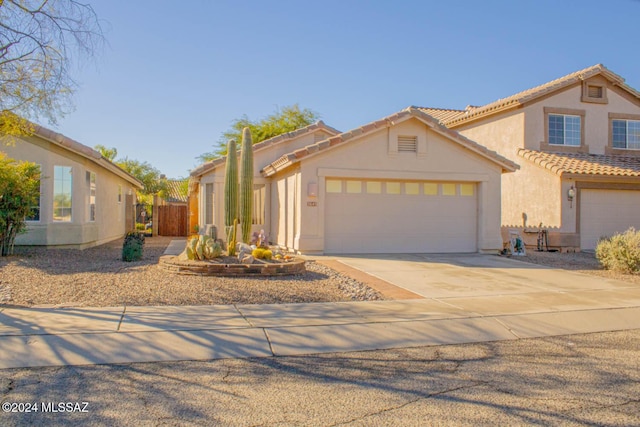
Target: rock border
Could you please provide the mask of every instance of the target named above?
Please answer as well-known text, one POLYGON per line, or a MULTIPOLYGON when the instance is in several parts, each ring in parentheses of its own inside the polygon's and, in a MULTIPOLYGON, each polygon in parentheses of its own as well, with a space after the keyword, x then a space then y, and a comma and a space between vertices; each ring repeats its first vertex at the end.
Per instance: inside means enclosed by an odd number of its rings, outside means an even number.
POLYGON ((260 262, 252 264, 231 264, 213 263, 205 261, 179 260, 177 256, 167 255, 159 257, 159 265, 162 269, 176 274, 225 277, 277 276, 294 275, 306 272, 305 260, 295 259, 287 262, 279 263, 260 262))

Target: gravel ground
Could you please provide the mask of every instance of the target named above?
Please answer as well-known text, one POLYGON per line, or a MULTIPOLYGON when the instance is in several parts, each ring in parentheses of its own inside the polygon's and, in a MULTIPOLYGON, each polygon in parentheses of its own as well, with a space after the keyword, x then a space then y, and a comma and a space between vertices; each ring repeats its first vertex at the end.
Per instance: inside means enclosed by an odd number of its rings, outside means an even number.
POLYGON ((102 307, 124 305, 172 305, 251 304, 346 301, 383 299, 381 295, 367 286, 329 268, 313 262, 307 262, 307 273, 293 276, 268 278, 225 278, 176 275, 162 270, 157 266, 158 259, 172 238, 156 237, 146 239, 143 261, 127 263, 121 261, 121 240, 82 251, 66 249, 16 248, 16 255, 0 259, 0 305, 31 307, 53 305, 102 307))
POLYGON ((522 256, 512 257, 515 259, 555 268, 559 268, 597 276, 607 278, 625 281, 636 284, 640 284, 640 274, 626 274, 618 273, 602 269, 600 264, 593 252, 564 253, 554 252, 538 252, 534 250, 526 250, 526 256, 522 256))

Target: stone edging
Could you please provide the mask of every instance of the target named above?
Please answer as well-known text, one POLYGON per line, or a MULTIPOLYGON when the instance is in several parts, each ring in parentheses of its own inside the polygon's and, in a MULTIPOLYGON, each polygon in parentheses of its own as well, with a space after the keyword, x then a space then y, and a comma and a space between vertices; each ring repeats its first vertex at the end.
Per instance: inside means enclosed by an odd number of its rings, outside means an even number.
POLYGON ((233 277, 248 276, 278 276, 298 274, 302 273, 306 271, 304 260, 296 259, 288 262, 280 263, 233 264, 229 264, 211 263, 204 261, 178 260, 178 256, 165 255, 160 257, 159 262, 159 266, 164 270, 178 274, 208 276, 229 276, 233 277))

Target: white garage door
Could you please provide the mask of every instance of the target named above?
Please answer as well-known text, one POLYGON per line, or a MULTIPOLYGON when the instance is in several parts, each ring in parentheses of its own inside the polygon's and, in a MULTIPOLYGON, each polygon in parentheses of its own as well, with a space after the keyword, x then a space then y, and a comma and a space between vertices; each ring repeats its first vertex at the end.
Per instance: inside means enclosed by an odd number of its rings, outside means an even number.
POLYGON ((580 191, 580 236, 582 249, 595 249, 598 240, 603 236, 610 236, 618 232, 623 232, 632 226, 640 230, 640 191, 610 190, 601 190, 585 189, 580 191))
POLYGON ((473 252, 477 251, 477 192, 475 183, 397 182, 388 181, 326 179, 325 239, 325 253, 416 253, 473 252))

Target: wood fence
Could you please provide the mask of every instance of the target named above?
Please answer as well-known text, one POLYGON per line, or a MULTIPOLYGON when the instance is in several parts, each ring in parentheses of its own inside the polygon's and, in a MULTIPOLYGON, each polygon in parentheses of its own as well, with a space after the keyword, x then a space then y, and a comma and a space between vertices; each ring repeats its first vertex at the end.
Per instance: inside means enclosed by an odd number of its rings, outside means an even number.
POLYGON ((173 205, 167 205, 163 206, 158 206, 158 235, 163 236, 187 236, 188 218, 187 206, 173 205))

